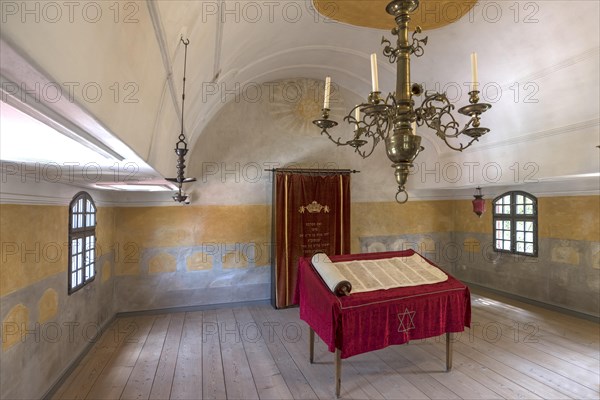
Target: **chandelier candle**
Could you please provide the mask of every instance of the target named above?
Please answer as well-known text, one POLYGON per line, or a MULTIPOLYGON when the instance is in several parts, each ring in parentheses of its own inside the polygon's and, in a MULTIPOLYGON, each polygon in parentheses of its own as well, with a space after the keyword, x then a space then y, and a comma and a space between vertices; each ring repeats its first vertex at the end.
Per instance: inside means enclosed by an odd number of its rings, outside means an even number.
POLYGON ((377 65, 377 56, 374 52, 374 54, 371 54, 371 64, 372 84, 372 91, 375 92, 379 92, 378 72, 377 65))
POLYGON ((471 58, 472 78, 472 91, 478 91, 478 85, 479 87, 478 80, 478 76, 477 57, 477 53, 473 52, 472 54, 471 52, 471 58))
POLYGON ((329 103, 326 102, 320 118, 312 122, 333 142, 339 146, 350 146, 363 158, 370 157, 378 143, 385 143, 387 157, 392 163, 397 185, 396 201, 402 204, 409 200, 405 186, 415 159, 424 149, 421 145, 421 136, 416 135, 416 126, 429 128, 453 150, 462 152, 490 130, 480 126, 480 115, 491 108, 491 104, 479 103, 477 68, 477 58, 475 53, 471 53, 472 81, 469 104, 458 109, 458 113, 470 118, 462 127, 453 114, 454 106, 448 99, 446 93, 432 92, 424 92, 422 85, 410 81, 410 64, 411 56, 420 57, 424 54, 424 47, 427 43, 427 37, 421 38, 422 29, 418 26, 409 38, 408 28, 411 16, 419 6, 419 0, 393 0, 386 7, 386 12, 394 17, 397 26, 391 31, 395 37, 395 44, 384 38, 381 43, 384 47, 383 54, 392 64, 396 64, 396 89, 383 98, 379 89, 376 53, 371 55, 372 92, 368 95, 365 102, 353 108, 343 119, 353 127, 353 134, 349 140, 335 139, 328 130, 337 126, 337 122, 329 118, 329 103), (415 97, 424 96, 420 106, 416 106, 415 97), (467 144, 460 142, 466 137, 467 144))
POLYGON ((324 104, 324 109, 329 109, 330 101, 330 95, 331 81, 331 77, 326 77, 325 85, 324 104))

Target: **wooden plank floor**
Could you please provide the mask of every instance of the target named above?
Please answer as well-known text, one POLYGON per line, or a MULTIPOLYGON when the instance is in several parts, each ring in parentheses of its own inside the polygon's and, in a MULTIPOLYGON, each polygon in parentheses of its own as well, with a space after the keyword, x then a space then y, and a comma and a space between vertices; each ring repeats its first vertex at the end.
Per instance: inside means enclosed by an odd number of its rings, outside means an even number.
MULTIPOLYGON (((266 305, 260 306, 121 318, 115 321, 56 392, 53 399, 328 399, 333 397, 334 357, 318 338, 315 347, 315 364, 308 364, 308 327, 298 316, 298 309, 275 310, 266 305)), ((445 345, 443 337, 414 342, 352 357, 342 362, 342 399, 598 399, 600 395, 600 363, 599 324, 487 293, 480 292, 472 297, 472 327, 454 339, 454 366, 451 372, 445 373, 445 345)))

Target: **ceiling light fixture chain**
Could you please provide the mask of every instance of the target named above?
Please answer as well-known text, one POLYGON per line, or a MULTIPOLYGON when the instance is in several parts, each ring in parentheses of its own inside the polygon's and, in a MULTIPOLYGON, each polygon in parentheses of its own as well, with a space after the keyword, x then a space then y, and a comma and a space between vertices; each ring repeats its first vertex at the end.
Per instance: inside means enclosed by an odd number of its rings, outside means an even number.
POLYGON ((398 188, 395 201, 402 204, 409 201, 405 186, 415 159, 424 149, 421 145, 421 136, 416 135, 416 126, 424 126, 433 129, 438 137, 444 141, 450 149, 462 152, 490 130, 480 126, 480 115, 491 108, 491 104, 479 103, 476 53, 471 54, 472 78, 469 105, 459 108, 458 113, 471 117, 462 130, 453 113, 455 107, 448 99, 445 93, 433 92, 424 92, 422 85, 410 81, 410 56, 422 57, 428 38, 418 38, 423 30, 417 26, 409 40, 408 27, 411 17, 419 5, 419 0, 392 0, 386 8, 386 12, 395 17, 396 25, 391 32, 397 39, 396 47, 392 47, 392 43, 384 37, 382 38, 383 54, 391 63, 397 65, 396 91, 383 99, 379 87, 376 54, 371 55, 372 89, 367 98, 367 102, 354 107, 344 120, 355 128, 351 140, 334 139, 328 130, 338 125, 329 115, 330 77, 326 79, 324 105, 320 119, 313 121, 329 139, 338 146, 352 146, 361 157, 366 158, 370 156, 379 142, 385 142, 387 156, 392 161, 398 188), (424 95, 425 97, 420 107, 415 107, 414 97, 424 95), (471 139, 465 144, 459 141, 463 135, 471 139))
POLYGON ((184 58, 183 81, 182 96, 181 119, 181 129, 179 137, 175 147, 175 152, 178 158, 177 161, 177 178, 167 178, 168 181, 176 183, 179 191, 172 197, 176 202, 189 204, 188 196, 182 190, 183 184, 188 183, 195 182, 197 178, 185 178, 185 157, 189 151, 184 132, 184 121, 185 99, 186 78, 187 66, 187 47, 190 42, 188 38, 184 40, 181 36, 181 43, 185 45, 184 58))

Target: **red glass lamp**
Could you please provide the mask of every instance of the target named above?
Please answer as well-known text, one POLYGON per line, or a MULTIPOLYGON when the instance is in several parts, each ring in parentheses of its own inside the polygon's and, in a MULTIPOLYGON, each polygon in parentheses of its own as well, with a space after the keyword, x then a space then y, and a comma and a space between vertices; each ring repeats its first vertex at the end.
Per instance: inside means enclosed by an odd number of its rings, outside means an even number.
POLYGON ((481 216, 485 211, 485 201, 481 192, 481 188, 477 186, 476 190, 476 194, 474 195, 474 199, 472 202, 473 208, 473 212, 479 216, 477 217, 481 217, 481 216))

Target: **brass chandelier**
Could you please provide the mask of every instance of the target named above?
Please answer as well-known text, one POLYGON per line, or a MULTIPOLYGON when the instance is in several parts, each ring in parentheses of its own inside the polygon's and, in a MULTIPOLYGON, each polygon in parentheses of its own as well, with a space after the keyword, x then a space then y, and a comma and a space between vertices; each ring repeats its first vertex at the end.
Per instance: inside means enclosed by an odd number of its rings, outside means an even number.
POLYGON ((491 104, 479 103, 479 87, 477 75, 477 58, 475 53, 471 53, 472 79, 469 104, 458 109, 458 113, 471 117, 462 129, 452 113, 454 106, 448 99, 445 93, 423 91, 422 85, 410 82, 410 55, 418 57, 423 56, 428 37, 421 39, 417 37, 423 31, 417 26, 409 42, 408 26, 411 15, 419 6, 419 0, 393 0, 386 7, 387 13, 395 17, 396 27, 390 32, 397 37, 396 47, 392 47, 390 40, 382 38, 383 54, 392 64, 397 63, 396 91, 383 99, 379 90, 376 54, 371 54, 372 90, 366 102, 354 107, 344 119, 355 128, 351 140, 334 139, 328 130, 338 125, 336 121, 329 119, 329 103, 331 79, 327 76, 325 84, 325 98, 321 118, 312 122, 333 142, 339 146, 351 146, 363 158, 369 157, 379 142, 384 140, 388 158, 392 161, 398 188, 395 201, 402 204, 409 200, 405 185, 415 159, 424 148, 421 144, 421 137, 416 134, 416 126, 426 126, 434 130, 437 136, 445 142, 447 146, 456 151, 462 151, 470 146, 490 130, 480 126, 480 115, 491 108, 491 104), (420 107, 416 107, 412 96, 421 96, 423 93, 424 97, 420 107), (460 142, 464 135, 469 138, 466 144, 460 142))

